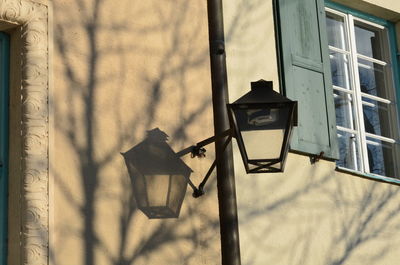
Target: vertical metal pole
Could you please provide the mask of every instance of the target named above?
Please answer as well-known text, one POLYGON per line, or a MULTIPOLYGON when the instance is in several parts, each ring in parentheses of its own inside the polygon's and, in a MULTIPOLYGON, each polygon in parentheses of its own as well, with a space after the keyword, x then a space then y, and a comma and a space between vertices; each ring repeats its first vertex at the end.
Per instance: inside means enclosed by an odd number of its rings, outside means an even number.
MULTIPOLYGON (((232 148, 230 144, 224 151, 224 143, 227 137, 217 137, 215 144, 217 167, 217 181, 220 225, 222 265, 241 265, 240 256, 238 222, 235 183, 233 168, 232 148)), ((230 128, 226 105, 228 102, 227 79, 225 53, 224 36, 222 0, 207 0, 209 36, 212 89, 212 93, 215 135, 220 135, 230 128)))

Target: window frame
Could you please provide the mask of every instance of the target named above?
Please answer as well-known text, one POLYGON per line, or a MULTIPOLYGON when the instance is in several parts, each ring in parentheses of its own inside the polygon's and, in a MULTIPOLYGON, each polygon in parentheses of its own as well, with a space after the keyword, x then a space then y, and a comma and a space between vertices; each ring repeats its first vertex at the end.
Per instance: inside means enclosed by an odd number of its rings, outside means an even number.
MULTIPOLYGON (((354 17, 353 25, 354 27, 354 21, 361 21, 362 23, 369 24, 376 27, 384 27, 387 31, 390 61, 392 68, 392 75, 391 75, 395 97, 394 98, 397 111, 394 118, 398 121, 397 125, 399 131, 400 129, 400 121, 399 117, 400 113, 400 91, 399 68, 399 56, 396 38, 395 24, 372 15, 361 12, 326 0, 325 3, 325 12, 330 12, 337 15, 341 13, 347 16, 354 17)), ((337 166, 336 170, 349 173, 371 179, 390 183, 400 185, 400 179, 379 175, 377 174, 364 172, 364 167, 362 171, 354 170, 337 166)), ((397 141, 394 145, 399 145, 398 139, 394 139, 397 141)), ((359 131, 365 133, 365 129, 359 131)))
POLYGON ((9 84, 10 44, 9 46, 10 39, 8 35, 0 31, 0 148, 0 163, 2 164, 0 167, 0 236, 0 265, 7 264, 8 222, 8 142, 9 98, 9 84))

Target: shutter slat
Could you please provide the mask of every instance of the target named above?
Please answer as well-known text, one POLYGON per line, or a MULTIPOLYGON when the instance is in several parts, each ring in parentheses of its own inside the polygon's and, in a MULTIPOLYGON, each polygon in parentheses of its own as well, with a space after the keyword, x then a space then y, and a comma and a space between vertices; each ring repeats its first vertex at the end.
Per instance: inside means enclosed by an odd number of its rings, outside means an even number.
POLYGON ((308 69, 314 71, 322 73, 324 72, 323 64, 320 62, 318 62, 292 54, 292 63, 295 67, 296 66, 308 69))

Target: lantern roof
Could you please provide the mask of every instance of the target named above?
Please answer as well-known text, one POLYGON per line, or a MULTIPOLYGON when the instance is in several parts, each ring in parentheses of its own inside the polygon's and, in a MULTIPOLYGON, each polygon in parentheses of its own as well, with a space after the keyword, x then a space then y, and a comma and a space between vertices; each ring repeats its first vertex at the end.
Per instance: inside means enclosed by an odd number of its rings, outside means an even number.
POLYGON ((250 91, 235 101, 230 105, 249 104, 258 104, 279 103, 288 103, 293 101, 285 97, 279 93, 273 90, 273 82, 264 80, 261 79, 255 82, 251 82, 251 91, 250 91))
POLYGON ((259 105, 273 105, 275 106, 294 105, 293 122, 293 126, 297 126, 298 124, 297 101, 293 101, 273 90, 273 82, 261 79, 251 83, 251 91, 250 91, 232 103, 227 105, 231 107, 234 107, 246 105, 257 105, 257 107, 262 107, 259 105))

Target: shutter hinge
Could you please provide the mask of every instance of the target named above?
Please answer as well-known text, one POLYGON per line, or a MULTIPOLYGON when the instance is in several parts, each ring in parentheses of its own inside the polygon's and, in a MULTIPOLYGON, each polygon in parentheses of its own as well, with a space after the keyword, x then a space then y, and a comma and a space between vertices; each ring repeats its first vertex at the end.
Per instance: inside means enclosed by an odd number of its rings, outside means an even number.
POLYGON ((319 154, 311 155, 310 158, 310 162, 311 164, 315 164, 317 162, 323 157, 324 153, 322 150, 319 154))

